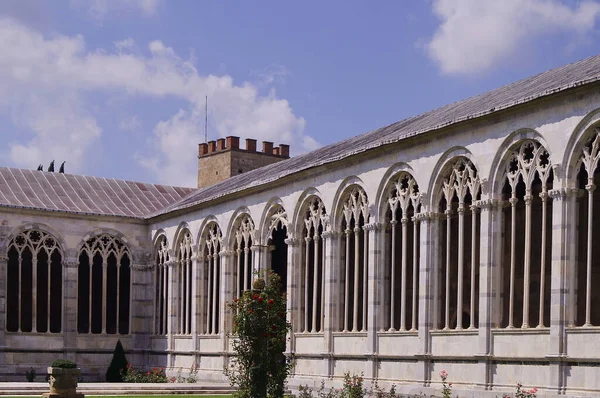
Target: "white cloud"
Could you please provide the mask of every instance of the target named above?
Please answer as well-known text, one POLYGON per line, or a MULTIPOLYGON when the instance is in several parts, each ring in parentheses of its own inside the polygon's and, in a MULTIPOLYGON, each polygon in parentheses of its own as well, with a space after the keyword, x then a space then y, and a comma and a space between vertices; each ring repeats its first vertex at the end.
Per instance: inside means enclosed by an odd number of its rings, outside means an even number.
POLYGON ((252 71, 250 74, 257 77, 260 84, 264 85, 279 84, 283 84, 287 77, 291 75, 291 73, 285 66, 277 64, 273 64, 268 66, 261 71, 252 71))
POLYGON ((499 63, 519 53, 520 48, 526 47, 534 39, 543 34, 561 31, 584 35, 592 30, 600 13, 600 3, 588 0, 578 2, 564 3, 558 0, 500 0, 433 0, 433 11, 442 22, 427 45, 429 56, 437 63, 444 74, 467 74, 484 72, 499 63))
POLYGON ((90 16, 98 21, 101 21, 110 14, 133 13, 139 13, 144 16, 151 16, 156 14, 161 0, 71 0, 71 4, 73 7, 82 9, 87 12, 90 16))
POLYGON ((139 130, 142 125, 141 121, 140 121, 139 117, 134 115, 135 116, 126 116, 121 119, 119 123, 119 128, 124 131, 133 132, 139 130))
MULTIPOLYGON (((9 147, 11 159, 14 164, 27 167, 45 162, 50 157, 68 160, 71 171, 76 172, 103 132, 101 121, 88 111, 102 105, 90 102, 88 94, 105 94, 138 98, 172 99, 183 100, 186 105, 171 117, 158 123, 147 147, 137 151, 139 164, 153 171, 159 182, 194 186, 196 178, 196 143, 203 141, 204 103, 206 94, 209 98, 210 137, 234 135, 291 144, 295 153, 312 149, 319 144, 304 135, 305 121, 294 114, 288 101, 278 98, 274 90, 262 96, 257 87, 249 83, 235 85, 231 76, 201 75, 190 60, 183 59, 171 48, 157 40, 148 45, 148 54, 133 53, 128 50, 136 45, 129 39, 112 52, 107 50, 88 51, 83 36, 59 36, 47 37, 10 19, 0 19, 0 54, 0 112, 10 116, 16 125, 33 135, 27 142, 12 142, 9 147)), ((131 123, 122 121, 121 128, 131 127, 131 123)))

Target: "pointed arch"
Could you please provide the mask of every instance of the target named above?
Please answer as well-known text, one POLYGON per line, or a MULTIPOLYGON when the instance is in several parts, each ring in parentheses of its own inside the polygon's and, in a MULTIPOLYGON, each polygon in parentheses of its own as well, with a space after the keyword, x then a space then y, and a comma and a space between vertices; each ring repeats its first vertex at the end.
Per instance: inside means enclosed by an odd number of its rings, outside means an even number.
POLYGON ((564 177, 568 186, 572 187, 576 185, 575 180, 580 169, 581 161, 581 155, 586 144, 592 137, 596 129, 600 127, 600 108, 597 108, 587 114, 577 125, 571 134, 564 151, 562 163, 562 168, 564 177))
POLYGON ((383 186, 380 210, 380 214, 386 225, 384 244, 384 290, 390 294, 385 294, 383 305, 384 310, 383 319, 384 329, 391 331, 417 330, 417 324, 419 241, 419 222, 417 216, 421 209, 421 194, 419 186, 410 169, 403 165, 399 165, 391 170, 395 172, 387 177, 383 186))
POLYGON ((273 197, 268 201, 263 210, 260 222, 260 233, 261 241, 267 243, 272 236, 272 232, 279 227, 289 229, 290 225, 289 218, 282 200, 278 197, 273 197))
POLYGON ((127 242, 123 235, 107 229, 100 229, 91 232, 84 237, 83 242, 78 251, 79 255, 78 276, 78 331, 82 333, 105 334, 129 334, 130 316, 131 268, 132 256, 127 242))
POLYGON ((543 136, 536 130, 529 128, 522 128, 514 131, 508 135, 499 147, 493 160, 490 167, 489 184, 489 192, 491 196, 496 198, 500 197, 504 185, 505 169, 506 164, 513 155, 514 148, 518 146, 521 143, 527 141, 535 141, 540 143, 540 145, 547 149, 548 148, 548 144, 543 136))
POLYGON ((223 249, 223 235, 217 222, 213 220, 204 225, 200 231, 199 252, 198 260, 199 264, 198 270, 200 282, 199 291, 200 300, 199 307, 200 307, 198 323, 198 329, 200 333, 207 335, 219 333, 220 319, 220 306, 222 301, 220 296, 221 274, 221 253, 223 249))
POLYGON ((166 335, 168 330, 168 308, 169 286, 169 268, 171 264, 171 253, 169 244, 166 233, 160 229, 155 235, 154 246, 154 252, 155 266, 153 275, 154 281, 154 334, 159 335, 166 335))
POLYGON ((235 266, 233 275, 235 290, 234 288, 235 297, 239 297, 242 292, 251 288, 255 257, 256 253, 252 249, 257 242, 255 225, 253 220, 249 213, 243 209, 238 209, 234 215, 230 224, 231 227, 229 236, 230 246, 234 252, 235 266))
POLYGON ((325 253, 323 234, 329 227, 329 219, 325 206, 315 189, 304 193, 308 193, 298 205, 299 213, 296 219, 298 224, 296 228, 299 232, 302 258, 298 290, 298 300, 304 305, 299 307, 295 324, 297 331, 314 333, 324 331, 324 275, 325 253))
POLYGON ((523 129, 515 132, 505 140, 501 148, 506 149, 500 152, 492 172, 492 191, 504 204, 503 212, 504 250, 508 255, 503 256, 502 273, 497 289, 503 292, 500 299, 502 311, 497 322, 499 326, 510 328, 516 327, 527 328, 531 325, 539 327, 549 327, 550 311, 550 263, 552 240, 551 226, 552 202, 549 198, 549 191, 553 188, 554 177, 550 155, 539 134, 535 130, 523 129))
POLYGON ((6 285, 6 327, 7 331, 24 332, 39 332, 60 333, 62 329, 63 260, 63 247, 59 239, 50 233, 48 228, 38 224, 24 224, 13 231, 6 240, 7 272, 5 277, 6 285))
POLYGON ((344 203, 348 198, 351 192, 361 192, 361 196, 365 199, 364 209, 360 209, 368 216, 370 214, 370 210, 368 201, 366 201, 367 196, 366 193, 365 185, 361 179, 355 176, 351 176, 344 179, 338 188, 334 197, 331 209, 330 218, 330 222, 334 229, 339 229, 345 217, 344 210, 344 203))
POLYGON ((568 204, 577 219, 566 226, 575 232, 577 247, 571 258, 577 258, 574 269, 569 273, 568 283, 569 287, 569 313, 573 314, 568 320, 568 326, 582 326, 587 327, 600 325, 600 296, 598 290, 594 288, 600 283, 600 268, 596 264, 600 258, 600 247, 594 242, 600 234, 600 193, 596 191, 600 180, 600 109, 592 112, 579 124, 569 142, 567 149, 572 148, 573 152, 565 155, 566 180, 564 185, 568 186, 568 204))
POLYGON ((340 306, 340 311, 343 315, 343 322, 340 326, 343 331, 363 331, 367 329, 368 265, 368 230, 366 226, 370 220, 370 207, 367 195, 359 179, 352 177, 345 181, 343 188, 339 191, 338 200, 334 209, 333 224, 335 228, 344 232, 345 236, 342 240, 342 250, 344 257, 342 266, 343 274, 342 278, 343 284, 344 299, 340 306))
POLYGON ((192 330, 192 324, 193 276, 193 258, 196 254, 196 247, 194 244, 194 239, 187 223, 181 223, 175 236, 175 248, 173 253, 175 258, 174 268, 172 271, 172 276, 175 288, 173 292, 173 296, 175 301, 175 311, 177 322, 174 328, 174 333, 184 335, 190 335, 192 330))
POLYGON ((441 241, 441 257, 444 264, 436 277, 440 279, 438 294, 440 305, 437 319, 443 320, 443 328, 461 330, 466 327, 472 330, 478 326, 479 257, 480 239, 480 218, 477 207, 477 202, 481 197, 481 181, 478 169, 470 152, 463 147, 455 147, 446 152, 435 167, 435 173, 431 183, 431 208, 443 215, 441 241))

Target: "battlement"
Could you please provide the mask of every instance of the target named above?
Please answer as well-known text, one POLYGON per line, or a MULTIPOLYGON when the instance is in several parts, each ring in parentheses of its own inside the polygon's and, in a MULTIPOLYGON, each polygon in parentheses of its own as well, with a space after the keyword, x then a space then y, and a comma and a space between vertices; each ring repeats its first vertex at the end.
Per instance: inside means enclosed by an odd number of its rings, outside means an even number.
POLYGON ((274 147, 274 142, 262 141, 262 152, 257 152, 257 139, 245 139, 246 143, 245 149, 240 148, 240 138, 235 136, 228 136, 228 137, 210 141, 206 143, 199 143, 198 156, 199 157, 209 156, 220 152, 233 150, 238 151, 252 153, 259 153, 264 155, 280 157, 280 158, 285 159, 289 158, 289 154, 290 146, 286 144, 281 144, 277 147, 274 147))
POLYGON ((235 136, 228 136, 228 137, 210 141, 206 143, 200 143, 198 146, 198 188, 210 186, 236 175, 290 158, 290 146, 286 144, 281 144, 276 148, 271 141, 262 141, 262 151, 257 151, 257 140, 249 138, 245 140, 245 148, 240 148, 240 138, 235 136))

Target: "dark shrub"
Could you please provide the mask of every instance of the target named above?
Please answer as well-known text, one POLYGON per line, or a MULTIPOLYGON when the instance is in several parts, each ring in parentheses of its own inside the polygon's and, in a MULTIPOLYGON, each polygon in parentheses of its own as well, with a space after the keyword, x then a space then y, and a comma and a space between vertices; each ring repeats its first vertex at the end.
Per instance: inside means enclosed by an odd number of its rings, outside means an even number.
POLYGON ((51 367, 58 368, 68 369, 72 369, 77 368, 77 364, 75 362, 65 359, 57 359, 52 362, 51 367))
POLYGON ((122 373, 124 371, 127 369, 128 362, 126 358, 124 349, 119 339, 113 352, 113 356, 109 367, 106 374, 106 382, 123 382, 122 373))

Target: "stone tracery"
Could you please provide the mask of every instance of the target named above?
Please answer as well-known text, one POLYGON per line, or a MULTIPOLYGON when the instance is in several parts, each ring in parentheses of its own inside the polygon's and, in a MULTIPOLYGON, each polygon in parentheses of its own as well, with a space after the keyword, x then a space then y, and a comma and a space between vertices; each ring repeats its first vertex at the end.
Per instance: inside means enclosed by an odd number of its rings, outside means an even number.
POLYGON ((39 229, 28 229, 15 236, 9 243, 7 252, 6 303, 6 327, 8 331, 31 332, 46 332, 57 333, 61 332, 62 310, 62 251, 56 239, 51 235, 39 229))
POLYGON ((131 260, 131 255, 127 246, 122 240, 109 234, 103 233, 88 239, 81 248, 79 256, 78 277, 78 331, 82 333, 129 334, 131 260))
POLYGON ((460 157, 450 165, 442 184, 442 196, 439 205, 445 216, 441 241, 443 256, 443 279, 440 283, 443 319, 443 328, 460 330, 466 327, 472 329, 477 327, 478 319, 478 304, 479 224, 476 203, 481 193, 481 183, 477 170, 471 161, 464 157, 460 157))
POLYGON ((204 334, 215 334, 219 333, 220 310, 220 296, 221 254, 223 241, 223 237, 219 225, 213 222, 207 226, 201 240, 201 255, 200 259, 203 275, 200 293, 204 304, 200 313, 200 332, 204 334))
POLYGON ((548 226, 551 221, 551 202, 548 194, 552 186, 552 170, 547 150, 535 140, 525 140, 512 152, 505 169, 505 184, 502 197, 508 205, 504 209, 505 229, 505 250, 509 263, 504 269, 503 287, 504 293, 504 312, 501 325, 508 328, 518 327, 529 328, 532 320, 534 326, 543 327, 549 325, 549 291, 550 275, 547 271, 551 246, 548 226))
POLYGON ((343 252, 345 256, 342 266, 343 272, 343 285, 344 299, 342 312, 343 316, 342 331, 350 331, 354 332, 367 330, 367 313, 368 247, 367 230, 365 226, 369 220, 369 210, 367 196, 363 189, 358 186, 352 186, 343 197, 341 209, 341 227, 346 236, 342 240, 343 252))
POLYGON ((386 284, 387 299, 386 304, 387 321, 383 329, 406 331, 409 324, 411 330, 417 330, 418 278, 419 248, 419 223, 416 217, 420 208, 420 194, 417 182, 412 175, 406 172, 400 172, 393 180, 388 189, 386 208, 386 222, 389 226, 389 231, 386 237, 386 264, 387 269, 386 284), (398 273, 400 282, 398 283, 398 273))
POLYGON ((169 267, 171 261, 168 246, 168 242, 165 236, 161 236, 159 239, 155 249, 156 265, 154 274, 155 288, 154 309, 155 307, 154 333, 158 335, 163 335, 167 334, 168 326, 168 315, 169 279, 169 267))

